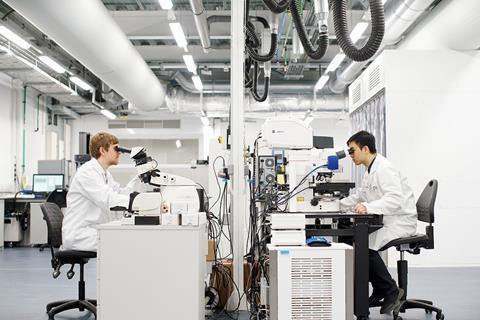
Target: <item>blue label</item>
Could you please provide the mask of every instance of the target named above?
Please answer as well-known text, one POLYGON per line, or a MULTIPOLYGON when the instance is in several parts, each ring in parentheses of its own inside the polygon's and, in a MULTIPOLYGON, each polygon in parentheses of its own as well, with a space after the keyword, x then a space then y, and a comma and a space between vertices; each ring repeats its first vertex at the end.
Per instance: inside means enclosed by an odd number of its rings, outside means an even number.
POLYGON ((283 255, 289 255, 289 250, 280 250, 280 254, 283 255))

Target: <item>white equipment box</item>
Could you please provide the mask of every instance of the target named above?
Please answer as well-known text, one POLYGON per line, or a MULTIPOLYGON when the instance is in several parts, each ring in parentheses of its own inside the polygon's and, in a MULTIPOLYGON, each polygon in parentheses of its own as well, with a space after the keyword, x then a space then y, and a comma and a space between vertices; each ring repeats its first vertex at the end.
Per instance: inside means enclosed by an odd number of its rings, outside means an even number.
POLYGON ((163 319, 178 319, 205 320, 204 281, 206 270, 207 240, 206 224, 196 226, 146 225, 121 225, 121 221, 114 221, 98 227, 97 276, 97 315, 99 320, 163 319))
POLYGON ((313 129, 303 121, 295 118, 287 117, 273 117, 266 120, 262 127, 262 141, 270 148, 304 149, 311 149, 313 146, 313 129))
POLYGON ((270 309, 270 318, 277 320, 306 319, 333 320, 350 320, 354 318, 353 313, 353 248, 347 244, 334 243, 329 247, 276 247, 269 244, 270 260, 270 289, 269 293, 270 309))
POLYGON ((305 229, 306 219, 304 214, 277 213, 271 215, 271 228, 276 230, 289 229, 305 229))
POLYGON ((271 244, 277 246, 300 246, 305 245, 306 241, 306 234, 304 229, 302 230, 271 230, 271 244))

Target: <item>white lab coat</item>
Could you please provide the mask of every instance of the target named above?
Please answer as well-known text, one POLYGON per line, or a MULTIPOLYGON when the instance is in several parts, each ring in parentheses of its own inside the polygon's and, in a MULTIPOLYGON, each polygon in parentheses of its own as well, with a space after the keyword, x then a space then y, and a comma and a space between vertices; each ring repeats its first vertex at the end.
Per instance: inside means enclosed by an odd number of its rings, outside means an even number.
POLYGON ((73 179, 67 195, 67 206, 63 221, 62 230, 62 249, 74 250, 93 251, 97 251, 97 225, 110 221, 110 208, 118 206, 128 208, 129 202, 129 194, 134 191, 144 191, 145 187, 136 176, 125 188, 121 188, 119 183, 115 182, 112 176, 109 172, 104 170, 96 159, 93 158, 78 169, 73 179))
POLYGON ((370 234, 369 241, 369 247, 373 250, 378 250, 392 240, 402 237, 412 236, 416 234, 417 218, 417 214, 414 194, 407 181, 395 167, 384 157, 378 153, 369 173, 366 170, 361 186, 355 194, 341 200, 341 204, 342 208, 351 209, 356 203, 362 203, 367 209, 367 213, 376 214, 382 214, 384 226, 377 231, 370 234))

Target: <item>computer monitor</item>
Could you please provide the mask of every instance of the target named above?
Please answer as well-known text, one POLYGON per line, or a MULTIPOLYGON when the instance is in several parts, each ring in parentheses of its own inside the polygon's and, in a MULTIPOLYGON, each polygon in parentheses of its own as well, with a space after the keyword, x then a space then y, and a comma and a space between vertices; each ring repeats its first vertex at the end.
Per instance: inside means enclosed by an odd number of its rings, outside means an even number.
POLYGON ((53 191, 57 189, 63 189, 64 183, 64 174, 34 174, 33 179, 32 190, 34 194, 46 194, 53 191))

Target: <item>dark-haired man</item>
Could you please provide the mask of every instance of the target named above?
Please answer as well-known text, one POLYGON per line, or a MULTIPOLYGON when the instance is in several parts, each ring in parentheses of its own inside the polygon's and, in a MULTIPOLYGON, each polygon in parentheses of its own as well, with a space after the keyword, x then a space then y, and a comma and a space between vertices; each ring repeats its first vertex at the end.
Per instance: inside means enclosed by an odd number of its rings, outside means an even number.
POLYGON ((355 194, 341 200, 342 207, 347 208, 358 214, 382 214, 384 226, 370 235, 369 241, 370 245, 369 256, 370 267, 369 272, 369 278, 374 291, 369 299, 369 304, 373 305, 383 300, 380 313, 390 313, 398 304, 403 294, 403 290, 397 287, 386 266, 377 251, 390 241, 402 237, 412 236, 416 233, 417 215, 414 195, 405 178, 386 158, 376 152, 375 137, 367 131, 360 131, 352 136, 347 142, 351 158, 356 165, 363 165, 367 168, 361 186, 355 194))

